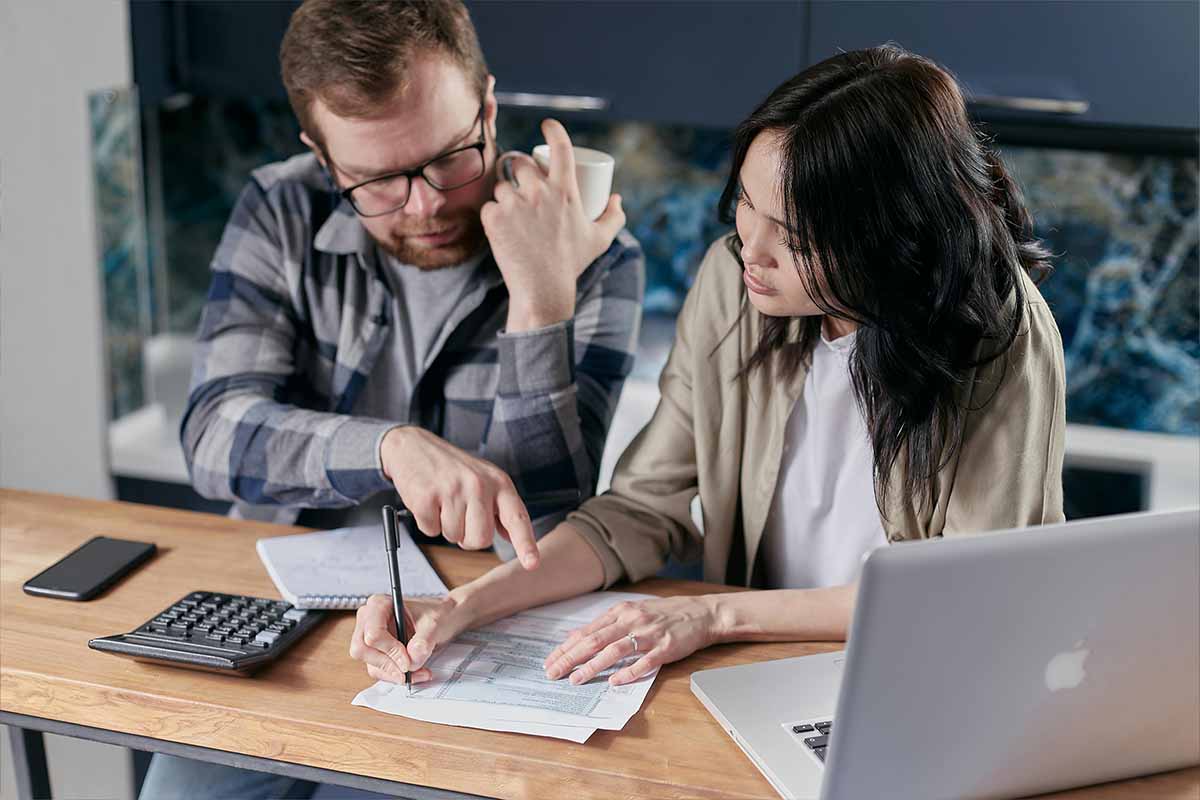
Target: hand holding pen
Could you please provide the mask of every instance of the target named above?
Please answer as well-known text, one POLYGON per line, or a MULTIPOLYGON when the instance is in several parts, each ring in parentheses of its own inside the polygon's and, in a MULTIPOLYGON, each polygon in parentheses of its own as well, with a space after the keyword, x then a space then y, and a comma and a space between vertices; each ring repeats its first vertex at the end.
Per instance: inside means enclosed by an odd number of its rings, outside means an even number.
MULTIPOLYGON (((402 526, 414 540, 416 527, 407 511, 386 506, 383 513, 385 548, 392 591, 389 595, 374 595, 359 609, 350 648, 351 657, 366 664, 368 674, 374 679, 407 684, 431 679, 432 673, 424 665, 436 647, 448 641, 475 624, 469 613, 458 605, 452 596, 404 599, 398 560, 402 526)), ((579 494, 575 489, 529 495, 526 502, 531 514, 538 516, 578 502, 579 494)))
MULTIPOLYGON (((399 538, 397 534, 398 513, 391 505, 385 505, 382 510, 386 555, 389 572, 393 612, 398 642, 407 649, 410 639, 410 629, 406 619, 399 566, 399 538)), ((411 670, 405 670, 404 677, 407 690, 411 695, 411 686, 412 674, 411 670)))

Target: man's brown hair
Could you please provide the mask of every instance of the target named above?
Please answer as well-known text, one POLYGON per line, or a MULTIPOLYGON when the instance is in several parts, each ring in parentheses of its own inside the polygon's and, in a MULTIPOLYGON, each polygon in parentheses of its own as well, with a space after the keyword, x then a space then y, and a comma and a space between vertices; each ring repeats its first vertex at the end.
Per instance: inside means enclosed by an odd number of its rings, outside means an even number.
POLYGON ((368 118, 405 86, 407 68, 415 54, 437 50, 462 67, 469 81, 474 83, 481 97, 486 89, 488 72, 473 24, 461 0, 306 0, 293 14, 280 48, 281 76, 291 104, 303 130, 317 142, 321 142, 320 133, 311 115, 312 102, 318 98, 339 117, 368 118))

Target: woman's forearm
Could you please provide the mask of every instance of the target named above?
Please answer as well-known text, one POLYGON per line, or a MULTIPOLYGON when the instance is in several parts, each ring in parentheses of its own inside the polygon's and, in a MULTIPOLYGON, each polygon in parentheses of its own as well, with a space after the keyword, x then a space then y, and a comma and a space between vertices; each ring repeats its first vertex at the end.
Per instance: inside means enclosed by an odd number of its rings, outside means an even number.
POLYGON ((547 677, 557 679, 569 675, 573 684, 589 681, 611 668, 617 669, 608 679, 617 686, 639 679, 658 666, 684 658, 710 645, 735 641, 838 641, 845 640, 855 598, 855 585, 822 589, 766 591, 653 598, 615 605, 586 626, 576 630, 546 658, 547 677), (618 661, 635 653, 641 655, 631 664, 618 668, 618 661))
POLYGON ((714 605, 714 643, 741 641, 843 641, 847 638, 857 591, 857 583, 837 587, 797 590, 775 590, 709 595, 714 605))
POLYGON ((570 524, 562 523, 539 541, 540 565, 532 571, 525 569, 515 560, 500 564, 478 578, 453 590, 449 595, 467 613, 473 627, 483 625, 529 608, 567 598, 598 589, 604 584, 603 564, 592 548, 570 524))
MULTIPOLYGON (((471 620, 470 627, 483 625, 526 609, 600 589, 604 580, 603 565, 594 550, 572 526, 564 522, 539 541, 540 566, 532 571, 526 570, 515 560, 498 565, 477 579, 454 589, 450 595, 471 620)), ((743 641, 844 641, 847 637, 857 590, 857 583, 836 587, 800 590, 776 590, 707 595, 703 599, 711 604, 714 629, 712 643, 743 641)))

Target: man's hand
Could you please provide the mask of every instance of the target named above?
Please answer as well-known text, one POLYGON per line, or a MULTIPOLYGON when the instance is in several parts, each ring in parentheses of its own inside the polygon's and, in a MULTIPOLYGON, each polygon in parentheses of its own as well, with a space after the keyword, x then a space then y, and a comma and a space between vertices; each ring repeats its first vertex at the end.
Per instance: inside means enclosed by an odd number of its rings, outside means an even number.
POLYGON ((429 669, 422 668, 437 647, 452 639, 471 625, 457 602, 448 596, 434 599, 408 599, 404 602, 407 629, 412 634, 407 647, 400 643, 397 636, 391 597, 386 595, 372 595, 366 604, 358 609, 350 649, 351 657, 365 663, 369 675, 374 679, 403 684, 406 672, 411 671, 413 683, 430 680, 433 676, 429 669))
POLYGON ((481 549, 491 546, 496 530, 511 542, 524 568, 535 569, 539 561, 538 549, 529 515, 509 476, 494 464, 471 455, 422 428, 408 426, 391 429, 384 437, 380 453, 385 475, 393 482, 403 504, 412 514, 419 529, 429 537, 440 535, 466 549, 481 549))
POLYGON ((544 174, 531 157, 512 156, 516 183, 498 182, 494 200, 483 204, 481 217, 492 251, 510 294, 510 307, 506 330, 513 332, 547 326, 573 317, 575 306, 576 279, 590 263, 606 251, 626 221, 618 195, 612 195, 603 214, 593 223, 582 211, 571 142, 562 124, 550 119, 543 121, 542 130, 551 152, 549 175, 544 174))

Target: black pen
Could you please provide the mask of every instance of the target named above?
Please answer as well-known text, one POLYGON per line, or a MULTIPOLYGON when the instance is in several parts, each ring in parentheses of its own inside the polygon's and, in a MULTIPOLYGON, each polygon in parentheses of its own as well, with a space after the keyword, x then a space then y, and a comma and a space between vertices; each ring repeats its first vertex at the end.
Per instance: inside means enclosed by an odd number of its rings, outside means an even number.
MULTIPOLYGON (((398 639, 406 649, 409 642, 409 635, 404 620, 404 608, 400 574, 397 526, 398 520, 403 518, 406 523, 412 523, 411 513, 406 509, 396 510, 392 505, 385 505, 382 510, 385 541, 393 604, 394 617, 398 639)), ((526 507, 549 506, 578 503, 581 495, 577 488, 536 493, 523 498, 526 507)), ((405 683, 408 691, 411 695, 411 670, 405 672, 405 683)), ((411 537, 415 528, 415 524, 406 524, 406 530, 411 537)))
MULTIPOLYGON (((404 620, 404 607, 398 558, 397 513, 395 508, 386 504, 382 509, 384 531, 395 621, 398 638, 407 651, 409 637, 404 620)), ((411 669, 405 672, 405 683, 408 693, 411 694, 411 669)), ((401 513, 410 513, 405 510, 401 513)))

